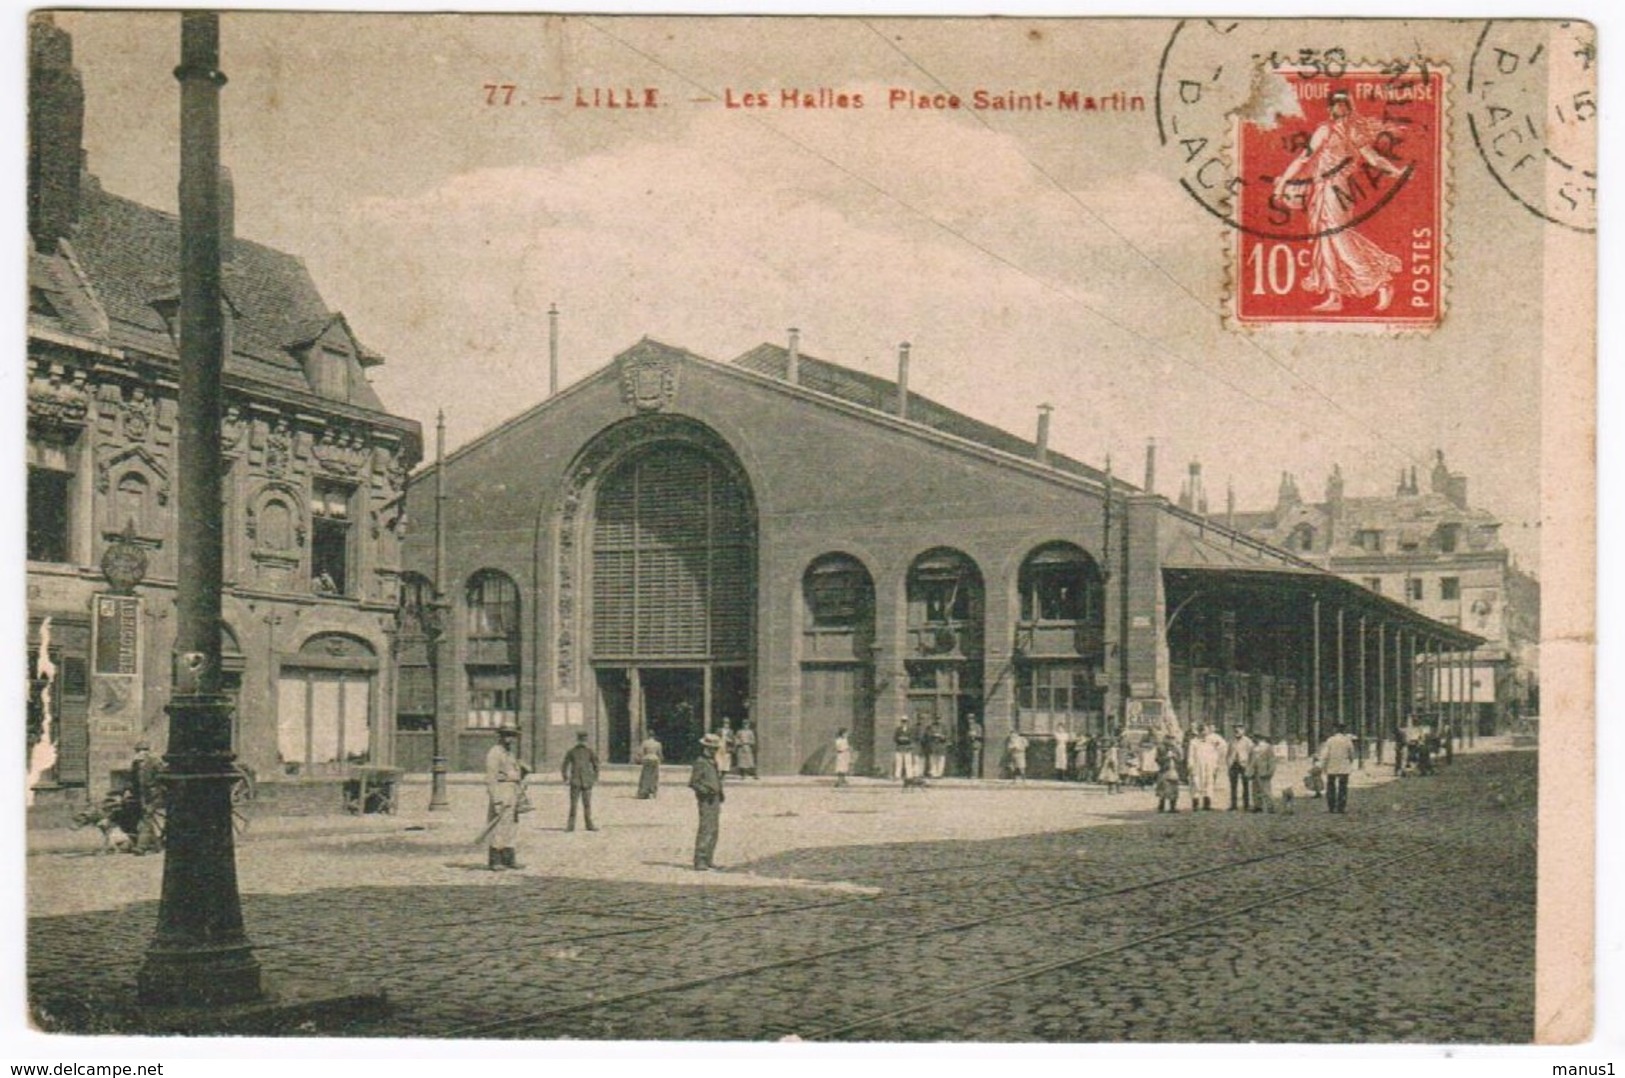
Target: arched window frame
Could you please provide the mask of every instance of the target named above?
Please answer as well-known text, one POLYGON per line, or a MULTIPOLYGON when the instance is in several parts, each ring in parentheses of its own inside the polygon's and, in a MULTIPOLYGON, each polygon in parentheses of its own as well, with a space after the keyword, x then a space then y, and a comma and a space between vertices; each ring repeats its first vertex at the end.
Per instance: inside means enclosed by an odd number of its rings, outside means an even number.
POLYGON ((1082 548, 1067 542, 1055 542, 1042 545, 1031 552, 1023 562, 1018 577, 1020 622, 1031 624, 1076 624, 1098 619, 1104 598, 1102 574, 1095 560, 1082 548))
POLYGON ((469 576, 463 591, 464 669, 467 705, 465 722, 470 729, 490 729, 518 724, 520 685, 521 604, 517 585, 512 577, 497 569, 482 569, 469 576))

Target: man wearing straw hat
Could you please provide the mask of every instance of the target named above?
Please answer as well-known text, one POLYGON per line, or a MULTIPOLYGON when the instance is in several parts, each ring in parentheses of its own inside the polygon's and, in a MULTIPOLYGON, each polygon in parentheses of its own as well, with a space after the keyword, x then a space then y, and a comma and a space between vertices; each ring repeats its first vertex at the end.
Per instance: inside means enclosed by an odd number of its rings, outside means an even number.
POLYGON ((519 733, 515 727, 505 726, 497 730, 498 742, 488 752, 486 759, 486 782, 489 802, 486 835, 488 847, 488 868, 493 871, 504 869, 517 869, 515 846, 523 783, 529 769, 515 754, 519 733))
POLYGON ((696 795, 698 810, 698 823, 693 866, 696 871, 707 871, 717 868, 713 863, 714 852, 719 835, 720 811, 724 796, 721 774, 715 758, 723 744, 722 738, 713 732, 701 738, 701 754, 693 764, 689 785, 696 795))

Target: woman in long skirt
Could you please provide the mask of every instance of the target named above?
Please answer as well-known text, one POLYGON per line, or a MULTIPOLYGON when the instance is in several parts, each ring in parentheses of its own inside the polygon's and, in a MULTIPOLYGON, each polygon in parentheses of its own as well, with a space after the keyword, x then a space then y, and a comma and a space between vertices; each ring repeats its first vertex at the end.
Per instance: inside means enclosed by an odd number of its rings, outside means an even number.
POLYGON ((660 769, 663 759, 663 746, 651 730, 640 745, 639 754, 641 768, 636 796, 640 799, 652 799, 658 796, 660 769))

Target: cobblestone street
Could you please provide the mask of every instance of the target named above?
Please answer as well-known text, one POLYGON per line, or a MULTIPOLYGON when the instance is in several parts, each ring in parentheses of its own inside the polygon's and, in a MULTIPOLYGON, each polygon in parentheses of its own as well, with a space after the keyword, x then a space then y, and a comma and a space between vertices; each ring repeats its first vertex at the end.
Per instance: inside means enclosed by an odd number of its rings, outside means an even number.
MULTIPOLYGON (((453 816, 258 822, 239 852, 245 915, 263 968, 276 979, 339 978, 388 990, 394 1013, 348 1035, 513 1038, 1062 1041, 1302 1041, 1525 1042, 1533 1035, 1536 755, 1497 751, 1462 756, 1434 777, 1394 781, 1374 770, 1356 781, 1346 817, 1301 797, 1290 815, 1154 814, 1151 795, 1054 784, 944 786, 910 794, 876 783, 841 791, 801 782, 729 787, 719 858, 730 871, 699 875, 685 869, 694 807, 680 784, 654 802, 634 801, 625 785, 601 788, 598 834, 562 833, 557 789, 540 788, 520 846, 524 872, 489 874, 471 839, 481 810, 479 787, 456 787, 453 816)), ((36 1021, 50 1028, 103 1031, 116 1022, 154 921, 160 858, 88 857, 56 833, 37 837, 30 863, 29 974, 36 1021)))

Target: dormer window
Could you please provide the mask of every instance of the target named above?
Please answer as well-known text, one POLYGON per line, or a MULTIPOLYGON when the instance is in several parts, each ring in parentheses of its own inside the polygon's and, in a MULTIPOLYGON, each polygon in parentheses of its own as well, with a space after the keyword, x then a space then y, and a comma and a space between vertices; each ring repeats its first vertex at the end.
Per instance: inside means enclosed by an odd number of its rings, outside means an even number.
POLYGON ((1383 550, 1383 532, 1375 529, 1360 529, 1355 536, 1355 545, 1364 551, 1376 553, 1383 550))
POLYGON ((324 344, 311 349, 309 374, 314 390, 322 396, 338 400, 347 401, 350 395, 349 364, 349 354, 341 349, 324 344))
POLYGON ((1460 534, 1460 526, 1455 524, 1445 524, 1438 528, 1437 534, 1438 550, 1443 553, 1456 553, 1459 544, 1460 534))

